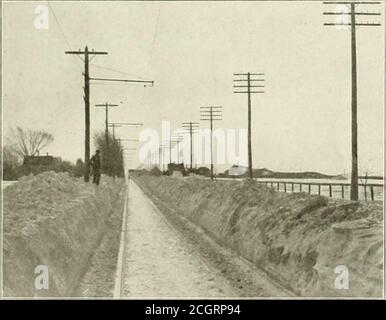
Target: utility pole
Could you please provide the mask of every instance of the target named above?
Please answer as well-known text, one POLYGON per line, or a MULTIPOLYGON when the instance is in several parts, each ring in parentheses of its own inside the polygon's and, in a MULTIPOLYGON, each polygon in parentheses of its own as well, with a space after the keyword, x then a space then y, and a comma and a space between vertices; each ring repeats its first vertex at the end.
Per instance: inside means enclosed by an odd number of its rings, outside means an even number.
POLYGON ((177 157, 176 159, 178 165, 180 161, 180 155, 179 144, 183 139, 183 137, 178 134, 173 135, 172 137, 174 140, 176 144, 177 157))
POLYGON ((201 121, 210 121, 210 143, 211 169, 211 180, 215 179, 214 178, 213 149, 213 121, 218 121, 222 120, 222 106, 210 106, 208 107, 199 107, 203 110, 200 110, 201 116, 201 121))
POLYGON ((192 172, 193 164, 193 134, 197 132, 198 131, 196 131, 199 126, 200 125, 196 122, 183 122, 182 124, 182 128, 183 128, 189 132, 190 136, 190 169, 192 172))
POLYGON ((247 72, 249 73, 235 73, 234 76, 236 76, 234 87, 235 90, 234 93, 246 93, 248 96, 248 170, 249 178, 253 179, 253 173, 252 169, 253 165, 252 160, 252 146, 251 137, 252 133, 251 122, 251 94, 258 93, 264 93, 264 91, 260 91, 254 88, 262 88, 266 87, 257 83, 265 81, 263 78, 255 78, 257 77, 261 77, 265 75, 262 73, 253 73, 247 72), (242 83, 239 86, 238 83, 242 83), (252 80, 251 76, 254 77, 252 80), (251 84, 256 82, 256 84, 251 84))
POLYGON ((115 128, 117 127, 121 127, 121 125, 114 123, 108 123, 108 127, 111 127, 113 131, 113 140, 117 140, 115 138, 115 128))
POLYGON ((350 6, 348 7, 346 12, 341 11, 328 11, 323 13, 324 15, 335 16, 340 16, 339 21, 323 23, 326 26, 351 26, 351 95, 351 123, 352 139, 351 143, 352 163, 351 178, 350 199, 356 201, 358 200, 358 140, 357 117, 357 60, 356 37, 356 27, 363 26, 379 26, 382 24, 375 22, 364 22, 356 21, 356 17, 363 16, 367 17, 370 16, 380 16, 381 14, 377 12, 356 12, 356 5, 367 5, 380 4, 380 2, 348 2, 346 1, 330 2, 322 2, 329 5, 333 4, 344 5, 350 6))
POLYGON ((108 129, 108 116, 109 108, 112 107, 118 107, 118 104, 111 104, 107 102, 104 104, 96 104, 95 107, 104 107, 105 109, 105 148, 104 163, 106 171, 108 167, 108 165, 107 164, 109 160, 109 148, 108 129))
POLYGON ((169 142, 170 146, 170 153, 169 157, 170 159, 170 163, 172 163, 171 160, 172 156, 171 158, 172 150, 175 146, 176 148, 177 142, 176 140, 172 140, 172 138, 169 142))
POLYGON ((162 152, 162 156, 163 162, 162 160, 163 169, 161 169, 165 172, 166 171, 165 164, 166 166, 165 155, 165 149, 169 148, 168 147, 168 145, 164 144, 161 145, 162 152))
POLYGON ((89 51, 87 45, 83 51, 79 50, 80 51, 65 51, 65 54, 69 54, 84 55, 84 91, 85 113, 85 166, 84 181, 87 182, 89 181, 89 174, 90 144, 90 86, 89 63, 89 55, 107 55, 107 52, 98 52, 93 50, 89 51))
POLYGON ((171 138, 170 138, 168 142, 168 145, 167 146, 169 150, 169 164, 173 163, 172 162, 172 155, 171 157, 172 152, 172 148, 176 145, 176 141, 171 138))
POLYGON ((118 107, 118 104, 111 104, 107 102, 104 104, 97 104, 94 106, 99 107, 104 107, 105 109, 105 134, 106 152, 108 152, 108 115, 109 107, 118 107))
POLYGON ((159 162, 159 170, 162 171, 161 164, 162 151, 162 147, 160 144, 158 150, 159 154, 158 156, 159 160, 158 158, 159 162))

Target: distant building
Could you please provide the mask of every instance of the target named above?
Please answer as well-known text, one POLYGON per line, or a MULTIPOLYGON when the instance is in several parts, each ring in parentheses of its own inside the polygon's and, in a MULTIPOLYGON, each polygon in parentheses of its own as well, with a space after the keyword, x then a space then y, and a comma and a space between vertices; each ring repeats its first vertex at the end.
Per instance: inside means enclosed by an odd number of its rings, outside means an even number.
POLYGON ((54 157, 52 156, 47 155, 45 156, 24 156, 23 165, 34 166, 47 166, 52 165, 54 161, 54 157))

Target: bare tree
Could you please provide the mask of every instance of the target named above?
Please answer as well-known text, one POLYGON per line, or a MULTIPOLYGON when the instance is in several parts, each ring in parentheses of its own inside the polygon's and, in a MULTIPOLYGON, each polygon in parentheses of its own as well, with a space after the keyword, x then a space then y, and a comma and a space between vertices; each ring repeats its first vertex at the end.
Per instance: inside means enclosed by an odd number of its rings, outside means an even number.
POLYGON ((43 148, 52 143, 54 139, 53 135, 47 132, 42 130, 26 129, 17 126, 10 130, 10 134, 8 138, 8 143, 14 154, 16 154, 21 160, 26 156, 31 156, 35 155, 43 148))

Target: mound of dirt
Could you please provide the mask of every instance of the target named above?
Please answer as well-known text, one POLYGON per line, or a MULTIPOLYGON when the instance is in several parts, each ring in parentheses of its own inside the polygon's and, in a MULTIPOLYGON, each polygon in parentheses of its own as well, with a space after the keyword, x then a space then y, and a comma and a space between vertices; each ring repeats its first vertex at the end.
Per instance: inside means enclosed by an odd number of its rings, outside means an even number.
POLYGON ((108 229, 112 215, 122 215, 125 185, 123 180, 103 177, 99 186, 71 177, 66 173, 55 173, 51 171, 34 176, 23 177, 15 184, 4 190, 4 209, 3 213, 4 221, 4 249, 3 253, 4 263, 4 297, 73 296, 78 288, 80 280, 89 267, 91 259, 101 242, 108 229), (49 290, 35 288, 35 280, 37 276, 34 269, 40 265, 47 266, 49 274, 49 290))
POLYGON ((327 297, 338 296, 382 297, 383 269, 383 211, 381 202, 372 202, 330 201, 324 197, 302 193, 287 194, 274 191, 253 181, 213 181, 191 178, 182 180, 169 177, 159 177, 142 176, 134 177, 135 181, 151 195, 160 199, 170 208, 179 212, 203 228, 220 243, 233 249, 278 281, 299 295, 327 297), (339 286, 342 265, 347 268, 349 289, 339 286))

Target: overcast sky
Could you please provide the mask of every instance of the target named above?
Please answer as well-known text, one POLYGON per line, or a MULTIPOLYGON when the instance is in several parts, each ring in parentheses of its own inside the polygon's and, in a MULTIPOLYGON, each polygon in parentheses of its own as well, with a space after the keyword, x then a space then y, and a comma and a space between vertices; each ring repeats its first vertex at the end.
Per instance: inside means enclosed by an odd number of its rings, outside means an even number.
MULTIPOLYGON (((143 122, 145 128, 161 129, 161 120, 169 120, 175 130, 185 121, 199 121, 199 107, 211 105, 223 105, 223 121, 215 124, 222 128, 247 128, 247 96, 233 93, 233 72, 265 72, 266 93, 252 95, 253 167, 266 167, 272 170, 313 170, 331 174, 349 172, 351 157, 351 82, 350 31, 322 25, 328 19, 321 14, 328 8, 320 2, 149 2, 50 2, 58 21, 50 10, 48 30, 37 30, 34 25, 36 6, 47 2, 3 3, 3 103, 4 135, 14 125, 47 130, 55 136, 55 142, 43 151, 73 161, 84 156, 83 62, 74 56, 64 54, 64 50, 84 48, 87 43, 90 49, 109 52, 107 56, 97 56, 91 61, 90 76, 155 80, 155 87, 117 83, 100 83, 91 85, 91 104, 109 102, 123 104, 110 112, 112 122, 143 122)), ((383 173, 384 26, 359 28, 357 33, 358 65, 359 168, 362 172, 383 173)), ((92 133, 104 128, 104 109, 91 107, 92 133)), ((120 128, 115 131, 121 138, 136 138, 141 130, 134 128, 120 128)), ((384 13, 384 3, 374 8, 384 13)), ((358 6, 369 12, 373 7, 358 6)), ((231 163, 218 169, 226 169, 231 163)))

